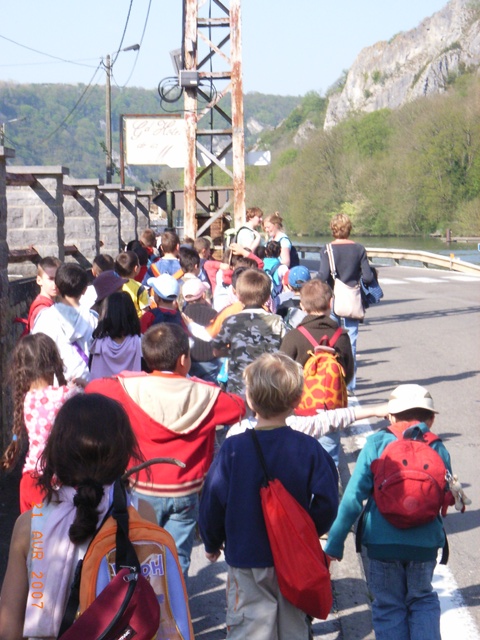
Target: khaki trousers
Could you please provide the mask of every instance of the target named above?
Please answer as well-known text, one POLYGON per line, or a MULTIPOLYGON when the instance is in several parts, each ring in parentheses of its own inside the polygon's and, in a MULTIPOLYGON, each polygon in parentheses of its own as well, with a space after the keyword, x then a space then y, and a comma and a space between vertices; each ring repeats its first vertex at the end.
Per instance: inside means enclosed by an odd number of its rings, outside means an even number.
POLYGON ((228 566, 227 599, 227 612, 226 616, 227 630, 227 640, 309 640, 309 630, 305 613, 295 607, 286 600, 280 592, 275 572, 274 567, 242 569, 228 566))

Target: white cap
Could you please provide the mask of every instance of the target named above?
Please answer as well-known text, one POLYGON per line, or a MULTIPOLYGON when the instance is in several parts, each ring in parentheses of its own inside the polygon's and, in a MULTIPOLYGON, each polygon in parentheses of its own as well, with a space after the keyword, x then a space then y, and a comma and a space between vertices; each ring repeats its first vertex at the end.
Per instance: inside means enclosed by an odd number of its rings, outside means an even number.
POLYGON ((390 396, 388 403, 388 413, 393 414, 397 414, 410 409, 419 408, 426 409, 434 413, 438 413, 434 408, 433 400, 429 391, 420 385, 414 384, 405 384, 397 386, 390 396))
POLYGON ((179 294, 180 288, 178 281, 172 276, 168 274, 162 274, 156 277, 152 277, 147 280, 147 285, 153 288, 155 292, 161 299, 168 300, 173 300, 177 298, 179 294))

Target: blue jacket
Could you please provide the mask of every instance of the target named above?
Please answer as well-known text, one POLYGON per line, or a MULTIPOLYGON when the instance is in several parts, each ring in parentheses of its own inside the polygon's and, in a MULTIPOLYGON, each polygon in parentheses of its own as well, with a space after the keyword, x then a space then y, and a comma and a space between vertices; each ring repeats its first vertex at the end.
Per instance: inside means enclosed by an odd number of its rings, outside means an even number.
MULTIPOLYGON (((259 492, 264 476, 251 433, 247 431, 229 438, 224 442, 207 475, 201 498, 199 524, 201 536, 207 552, 216 552, 225 542, 225 560, 231 566, 242 568, 265 567, 273 566, 273 559, 264 522, 259 492)), ((332 459, 315 439, 285 426, 267 430, 256 430, 269 473, 273 477, 279 479, 285 487, 310 514, 320 535, 328 530, 336 515, 338 506, 338 476, 332 459)))
MULTIPOLYGON (((368 556, 380 560, 423 561, 435 559, 439 548, 445 544, 445 536, 442 519, 440 515, 432 522, 424 525, 407 529, 400 529, 392 525, 380 514, 372 497, 373 485, 373 475, 369 465, 380 456, 387 445, 395 440, 395 436, 388 431, 382 430, 370 436, 360 454, 353 472, 342 499, 337 517, 330 530, 325 552, 330 556, 341 559, 343 556, 345 539, 362 511, 364 501, 367 501, 363 522, 362 543, 367 549, 368 556)), ((438 440, 430 445, 443 459, 447 468, 451 471, 450 456, 442 442, 438 440)), ((426 424, 420 422, 419 426, 424 434, 428 429, 426 424)))

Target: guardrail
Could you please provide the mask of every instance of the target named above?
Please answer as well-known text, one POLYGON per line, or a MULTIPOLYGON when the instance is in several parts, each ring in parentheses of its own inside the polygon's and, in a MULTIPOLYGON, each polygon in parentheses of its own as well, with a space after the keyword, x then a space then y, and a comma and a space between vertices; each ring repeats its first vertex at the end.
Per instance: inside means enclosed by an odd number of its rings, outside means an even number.
MULTIPOLYGON (((392 260, 394 264, 399 265, 405 262, 418 262, 427 268, 433 266, 474 275, 480 276, 480 266, 472 263, 466 262, 456 258, 419 250, 413 250, 378 248, 366 248, 369 259, 385 259, 392 260)), ((318 254, 320 249, 311 245, 300 245, 295 243, 298 252, 303 259, 308 254, 318 254)))

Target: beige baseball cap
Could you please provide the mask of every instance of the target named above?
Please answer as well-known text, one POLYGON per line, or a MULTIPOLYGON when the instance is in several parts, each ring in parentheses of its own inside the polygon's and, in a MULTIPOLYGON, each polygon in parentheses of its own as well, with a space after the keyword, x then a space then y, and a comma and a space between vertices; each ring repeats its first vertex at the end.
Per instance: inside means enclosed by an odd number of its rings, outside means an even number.
POLYGON ((429 391, 420 385, 414 384, 405 384, 397 386, 390 396, 388 403, 388 412, 392 414, 397 414, 410 409, 419 408, 426 409, 435 413, 439 413, 434 408, 433 400, 429 391))

